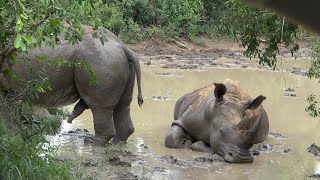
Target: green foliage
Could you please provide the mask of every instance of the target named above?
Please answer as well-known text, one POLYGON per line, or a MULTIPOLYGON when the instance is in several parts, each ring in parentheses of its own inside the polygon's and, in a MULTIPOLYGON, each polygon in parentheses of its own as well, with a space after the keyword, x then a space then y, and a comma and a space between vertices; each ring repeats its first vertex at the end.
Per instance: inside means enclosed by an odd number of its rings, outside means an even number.
MULTIPOLYGON (((274 13, 255 8, 252 8, 242 4, 235 0, 227 0, 228 10, 228 14, 223 20, 224 25, 222 29, 226 34, 234 38, 240 42, 241 46, 246 48, 244 55, 249 57, 258 56, 260 60, 259 63, 262 64, 267 63, 271 67, 275 68, 277 60, 276 56, 279 51, 279 45, 282 44, 288 46, 297 38, 298 26, 292 24, 287 21, 282 17, 274 13)), ((292 54, 300 48, 296 43, 291 49, 292 54)))
POLYGON ((204 15, 207 20, 211 23, 214 24, 218 24, 221 22, 221 18, 222 18, 227 15, 226 14, 228 11, 227 7, 226 0, 214 0, 216 1, 208 0, 202 0, 202 7, 204 10, 204 15))
POLYGON ((160 5, 163 12, 159 17, 159 21, 161 25, 163 25, 167 24, 174 29, 177 34, 178 35, 193 36, 200 32, 200 31, 197 27, 198 22, 200 21, 201 15, 201 7, 202 5, 200 1, 184 0, 163 0, 165 1, 161 1, 160 5))
POLYGON ((122 30, 125 27, 126 23, 125 25, 124 15, 122 10, 122 6, 119 5, 115 3, 109 3, 107 4, 106 4, 101 13, 103 13, 103 17, 104 17, 102 20, 105 27, 117 35, 119 35, 122 30))
POLYGON ((308 112, 309 116, 314 117, 312 118, 319 117, 320 115, 320 110, 317 106, 318 102, 319 103, 316 99, 316 96, 313 94, 309 95, 307 98, 307 102, 309 103, 308 107, 305 108, 306 112, 308 112))
POLYGON ((145 34, 145 38, 148 39, 164 39, 166 41, 170 41, 173 36, 174 33, 173 32, 171 28, 167 27, 154 26, 150 26, 150 27, 146 29, 145 34))
MULTIPOLYGON (((315 78, 320 84, 320 40, 319 36, 315 35, 311 35, 306 38, 308 45, 313 51, 313 58, 312 63, 309 70, 307 74, 309 78, 315 78)), ((319 103, 317 100, 317 99, 316 95, 312 94, 308 96, 307 101, 309 104, 307 108, 305 109, 308 113, 310 116, 315 118, 320 116, 320 112, 319 103)))
POLYGON ((181 0, 167 0, 163 1, 157 0, 130 0, 118 1, 114 0, 108 2, 101 10, 101 19, 104 26, 122 38, 125 42, 138 42, 145 38, 151 38, 150 33, 151 31, 155 32, 155 27, 164 32, 161 36, 165 33, 166 38, 170 38, 174 36, 184 36, 191 37, 203 32, 203 30, 199 23, 202 17, 202 5, 201 1, 181 0))
POLYGON ((82 24, 92 25, 95 29, 102 24, 96 10, 103 4, 101 0, 97 1, 88 0, 78 1, 48 0, 33 0, 29 1, 19 0, 12 1, 0 0, 0 22, 3 26, 0 35, 0 67, 2 67, 4 62, 8 63, 15 58, 12 56, 15 51, 19 52, 28 50, 29 48, 38 47, 44 44, 53 47, 56 42, 56 37, 61 34, 71 43, 73 44, 80 40, 83 33, 82 24))
POLYGON ((31 80, 26 82, 24 88, 20 91, 16 93, 10 93, 5 96, 1 95, 0 98, 0 110, 0 174, 7 179, 80 179, 81 174, 68 163, 57 161, 53 155, 55 149, 50 146, 43 135, 55 133, 61 124, 61 114, 56 113, 56 114, 49 117, 41 117, 34 113, 34 110, 31 102, 35 98, 37 98, 40 94, 51 90, 48 80, 42 71, 36 73, 32 71, 30 73, 31 80))
POLYGON ((127 26, 125 28, 127 29, 122 30, 119 35, 119 37, 125 41, 130 43, 134 43, 138 42, 142 40, 142 35, 141 30, 138 24, 137 24, 131 19, 130 18, 127 22, 127 26))
MULTIPOLYGON (((6 179, 68 179, 72 179, 77 178, 72 172, 71 165, 63 162, 63 163, 56 160, 50 155, 54 149, 50 148, 45 148, 47 142, 45 140, 42 136, 37 136, 26 140, 19 134, 9 136, 7 132, 0 135, 0 144, 1 142, 0 151, 0 174, 6 179)), ((0 121, 0 131, 5 132, 4 127, 4 121, 2 118, 0 121)))

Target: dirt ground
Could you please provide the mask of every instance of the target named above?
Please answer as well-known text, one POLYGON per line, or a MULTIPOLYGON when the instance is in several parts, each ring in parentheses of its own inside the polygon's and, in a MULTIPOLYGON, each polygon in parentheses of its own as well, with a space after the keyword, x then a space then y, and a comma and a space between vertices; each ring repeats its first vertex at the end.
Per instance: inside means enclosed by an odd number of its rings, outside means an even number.
MULTIPOLYGON (((142 66, 157 66, 162 68, 185 69, 203 70, 207 68, 223 68, 244 69, 248 68, 252 69, 267 70, 272 70, 272 68, 265 64, 259 64, 259 58, 254 58, 250 59, 244 56, 243 53, 245 49, 239 46, 239 43, 225 40, 216 40, 206 39, 200 42, 202 43, 188 42, 181 40, 177 41, 184 46, 180 46, 173 42, 169 43, 158 40, 153 40, 147 41, 137 44, 129 44, 128 46, 132 49, 139 55, 142 66)), ((300 48, 298 52, 291 55, 290 48, 280 47, 280 51, 278 57, 278 67, 274 70, 278 71, 291 72, 300 75, 306 75, 306 71, 310 67, 305 67, 296 65, 300 63, 288 63, 294 61, 310 60, 312 53, 303 42, 299 43, 300 48)))

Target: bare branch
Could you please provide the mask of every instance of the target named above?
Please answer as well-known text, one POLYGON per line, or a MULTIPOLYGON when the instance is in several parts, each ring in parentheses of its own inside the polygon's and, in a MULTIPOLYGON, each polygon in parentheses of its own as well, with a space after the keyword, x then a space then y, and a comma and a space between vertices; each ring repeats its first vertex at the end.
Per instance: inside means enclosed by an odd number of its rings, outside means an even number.
POLYGON ((6 54, 13 45, 13 40, 10 40, 6 47, 4 49, 0 50, 0 56, 2 56, 6 54))

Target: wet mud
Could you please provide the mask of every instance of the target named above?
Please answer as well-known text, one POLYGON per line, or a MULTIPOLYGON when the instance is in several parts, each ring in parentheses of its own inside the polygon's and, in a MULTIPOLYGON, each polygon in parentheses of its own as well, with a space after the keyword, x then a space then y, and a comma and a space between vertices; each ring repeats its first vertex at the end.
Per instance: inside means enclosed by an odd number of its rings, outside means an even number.
POLYGON ((300 44, 300 50, 292 56, 290 49, 285 47, 281 47, 278 56, 278 61, 281 61, 275 70, 265 64, 260 64, 259 59, 255 57, 251 58, 245 57, 242 52, 246 49, 240 48, 238 44, 234 42, 218 41, 210 41, 203 45, 198 45, 191 43, 189 44, 190 48, 180 48, 174 44, 170 44, 155 40, 151 42, 147 42, 143 45, 130 45, 130 47, 136 51, 139 55, 141 63, 147 66, 154 66, 166 69, 198 70, 203 70, 215 68, 232 69, 250 69, 266 71, 276 71, 286 72, 301 76, 307 76, 307 68, 301 67, 298 65, 301 63, 294 63, 294 65, 287 65, 295 61, 306 60, 310 60, 312 52, 304 44, 300 44))
POLYGON ((295 89, 291 88, 287 88, 286 90, 285 88, 285 92, 284 95, 287 96, 296 97, 297 95, 295 89))
MULTIPOLYGON (((86 168, 95 168, 104 169, 107 171, 112 175, 107 175, 108 178, 113 179, 153 179, 153 174, 161 174, 166 175, 174 173, 168 166, 169 165, 174 167, 187 168, 193 167, 198 168, 208 168, 215 164, 219 166, 222 164, 230 164, 225 162, 223 158, 217 154, 207 153, 199 153, 199 156, 194 158, 183 158, 172 155, 159 156, 150 150, 147 144, 142 143, 136 146, 141 150, 134 152, 129 149, 127 144, 122 143, 115 145, 110 144, 103 148, 103 151, 97 151, 93 157, 81 160, 81 165, 86 168), (149 168, 144 168, 144 174, 142 175, 131 170, 138 167, 145 167, 148 163, 147 157, 158 160, 158 162, 162 162, 162 166, 150 166, 149 168), (105 169, 112 168, 113 170, 107 170, 105 169)), ((292 152, 292 148, 287 148, 283 149, 283 144, 276 142, 288 138, 287 136, 279 133, 270 132, 269 136, 277 140, 274 144, 259 144, 257 148, 252 148, 251 151, 252 155, 257 156, 262 156, 267 153, 280 154, 292 152)), ((94 136, 86 129, 81 129, 79 128, 75 130, 70 130, 66 133, 61 133, 61 136, 69 136, 76 137, 83 140, 84 134, 89 137, 94 136)), ((100 179, 101 176, 98 177, 92 176, 93 179, 100 179)), ((64 161, 73 159, 67 158, 62 160, 64 161)), ((186 151, 185 149, 180 151, 186 151)))
POLYGON ((269 132, 269 135, 268 136, 273 138, 280 139, 284 139, 288 138, 288 136, 284 134, 277 133, 273 132, 269 132))
POLYGON ((314 143, 312 144, 311 145, 311 146, 307 148, 307 151, 312 154, 316 156, 320 156, 320 148, 314 143))

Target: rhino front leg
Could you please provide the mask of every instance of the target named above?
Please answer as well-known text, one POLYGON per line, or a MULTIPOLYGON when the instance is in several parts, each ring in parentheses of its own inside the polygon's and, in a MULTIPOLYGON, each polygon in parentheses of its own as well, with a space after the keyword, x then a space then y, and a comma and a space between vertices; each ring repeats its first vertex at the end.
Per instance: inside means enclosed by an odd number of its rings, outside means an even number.
POLYGON ((198 141, 194 143, 193 143, 190 148, 191 150, 196 151, 209 153, 213 151, 212 150, 211 147, 204 142, 202 141, 198 141))
POLYGON ((185 134, 184 130, 180 127, 175 125, 173 125, 169 131, 165 139, 165 145, 166 147, 178 149, 183 148, 190 148, 192 141, 190 137, 186 134, 185 134))
POLYGON ((83 113, 83 111, 89 108, 87 104, 84 102, 82 98, 78 101, 78 102, 74 108, 73 112, 72 113, 68 118, 67 122, 70 123, 72 123, 73 119, 74 119, 83 113))

